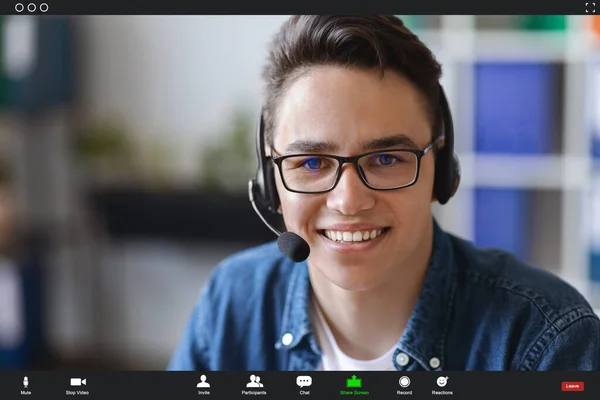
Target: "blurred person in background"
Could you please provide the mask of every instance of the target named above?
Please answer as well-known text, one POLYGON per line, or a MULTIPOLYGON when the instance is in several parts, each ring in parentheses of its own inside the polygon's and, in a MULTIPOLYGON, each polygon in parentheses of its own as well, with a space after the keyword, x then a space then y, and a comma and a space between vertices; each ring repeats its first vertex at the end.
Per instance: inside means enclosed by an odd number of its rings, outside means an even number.
POLYGON ((199 299, 169 365, 172 370, 600 370, 600 321, 582 295, 555 275, 527 265, 505 251, 478 249, 471 243, 445 232, 432 217, 431 202, 446 203, 458 187, 460 173, 453 151, 453 133, 445 96, 439 82, 443 70, 431 52, 396 16, 293 16, 284 24, 272 42, 264 74, 266 82, 266 98, 261 119, 264 123, 264 167, 262 207, 271 219, 282 218, 286 230, 301 236, 311 248, 308 260, 296 263, 286 258, 274 242, 228 257, 214 270, 199 299))
POLYGON ((16 222, 14 197, 8 177, 6 166, 0 162, 0 370, 20 365, 20 359, 17 349, 23 344, 25 332, 23 312, 24 312, 24 303, 19 265, 14 258, 16 239, 16 222))

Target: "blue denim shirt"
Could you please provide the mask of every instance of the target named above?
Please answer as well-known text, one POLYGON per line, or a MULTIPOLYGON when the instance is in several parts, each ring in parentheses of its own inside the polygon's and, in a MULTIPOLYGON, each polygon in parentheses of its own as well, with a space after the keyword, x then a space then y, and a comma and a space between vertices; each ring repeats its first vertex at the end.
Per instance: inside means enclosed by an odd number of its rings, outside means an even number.
MULTIPOLYGON (((445 232, 434 222, 434 241, 431 259, 419 298, 391 361, 399 371, 435 370, 600 370, 600 321, 586 300, 573 288, 555 276, 524 264, 506 252, 477 248, 472 244, 445 232)), ((235 254, 224 260, 213 272, 202 292, 168 367, 169 370, 315 370, 320 363, 321 353, 309 316, 311 290, 306 262, 294 263, 283 256, 274 242, 235 254)))

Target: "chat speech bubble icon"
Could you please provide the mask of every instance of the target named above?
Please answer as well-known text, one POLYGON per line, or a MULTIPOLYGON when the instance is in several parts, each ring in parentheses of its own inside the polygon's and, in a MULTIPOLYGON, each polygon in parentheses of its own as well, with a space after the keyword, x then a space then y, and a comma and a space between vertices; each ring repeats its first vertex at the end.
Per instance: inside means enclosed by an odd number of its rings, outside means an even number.
POLYGON ((296 380, 296 384, 301 388, 306 387, 308 387, 312 385, 312 378, 309 376, 298 376, 296 380))

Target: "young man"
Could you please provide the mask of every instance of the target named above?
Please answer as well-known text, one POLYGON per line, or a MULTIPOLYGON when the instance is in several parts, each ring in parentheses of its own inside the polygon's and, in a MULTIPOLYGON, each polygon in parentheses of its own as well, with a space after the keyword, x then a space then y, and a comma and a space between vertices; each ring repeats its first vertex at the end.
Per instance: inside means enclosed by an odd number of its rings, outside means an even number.
POLYGON ((177 370, 600 370, 600 321, 584 298, 570 286, 553 275, 525 265, 506 252, 478 249, 470 243, 444 232, 431 216, 432 201, 446 202, 456 188, 456 179, 444 190, 452 162, 438 165, 444 151, 450 151, 449 119, 444 117, 444 100, 439 84, 442 69, 428 49, 394 16, 294 16, 284 25, 273 41, 264 75, 267 83, 264 122, 267 181, 273 179, 271 208, 282 215, 286 230, 303 238, 311 249, 308 260, 296 263, 285 257, 274 242, 226 258, 214 271, 197 304, 168 369, 177 370))

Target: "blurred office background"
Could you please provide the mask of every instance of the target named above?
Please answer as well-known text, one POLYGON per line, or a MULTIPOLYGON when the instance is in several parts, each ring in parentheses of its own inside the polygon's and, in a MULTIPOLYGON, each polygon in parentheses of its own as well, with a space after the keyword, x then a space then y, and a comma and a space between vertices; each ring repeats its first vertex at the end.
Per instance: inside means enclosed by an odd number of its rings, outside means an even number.
MULTIPOLYGON (((236 251, 275 238, 254 215, 246 197, 247 182, 256 169, 253 141, 255 119, 262 95, 260 73, 269 39, 286 16, 120 16, 64 17, 0 17, 0 369, 164 369, 208 274, 221 259, 236 251)), ((433 209, 443 227, 479 244, 507 249, 530 263, 560 275, 584 293, 597 309, 600 305, 600 85, 600 20, 581 16, 406 16, 406 21, 432 49, 444 66, 443 82, 454 112, 457 151, 463 168, 463 181, 455 200, 433 209)))

